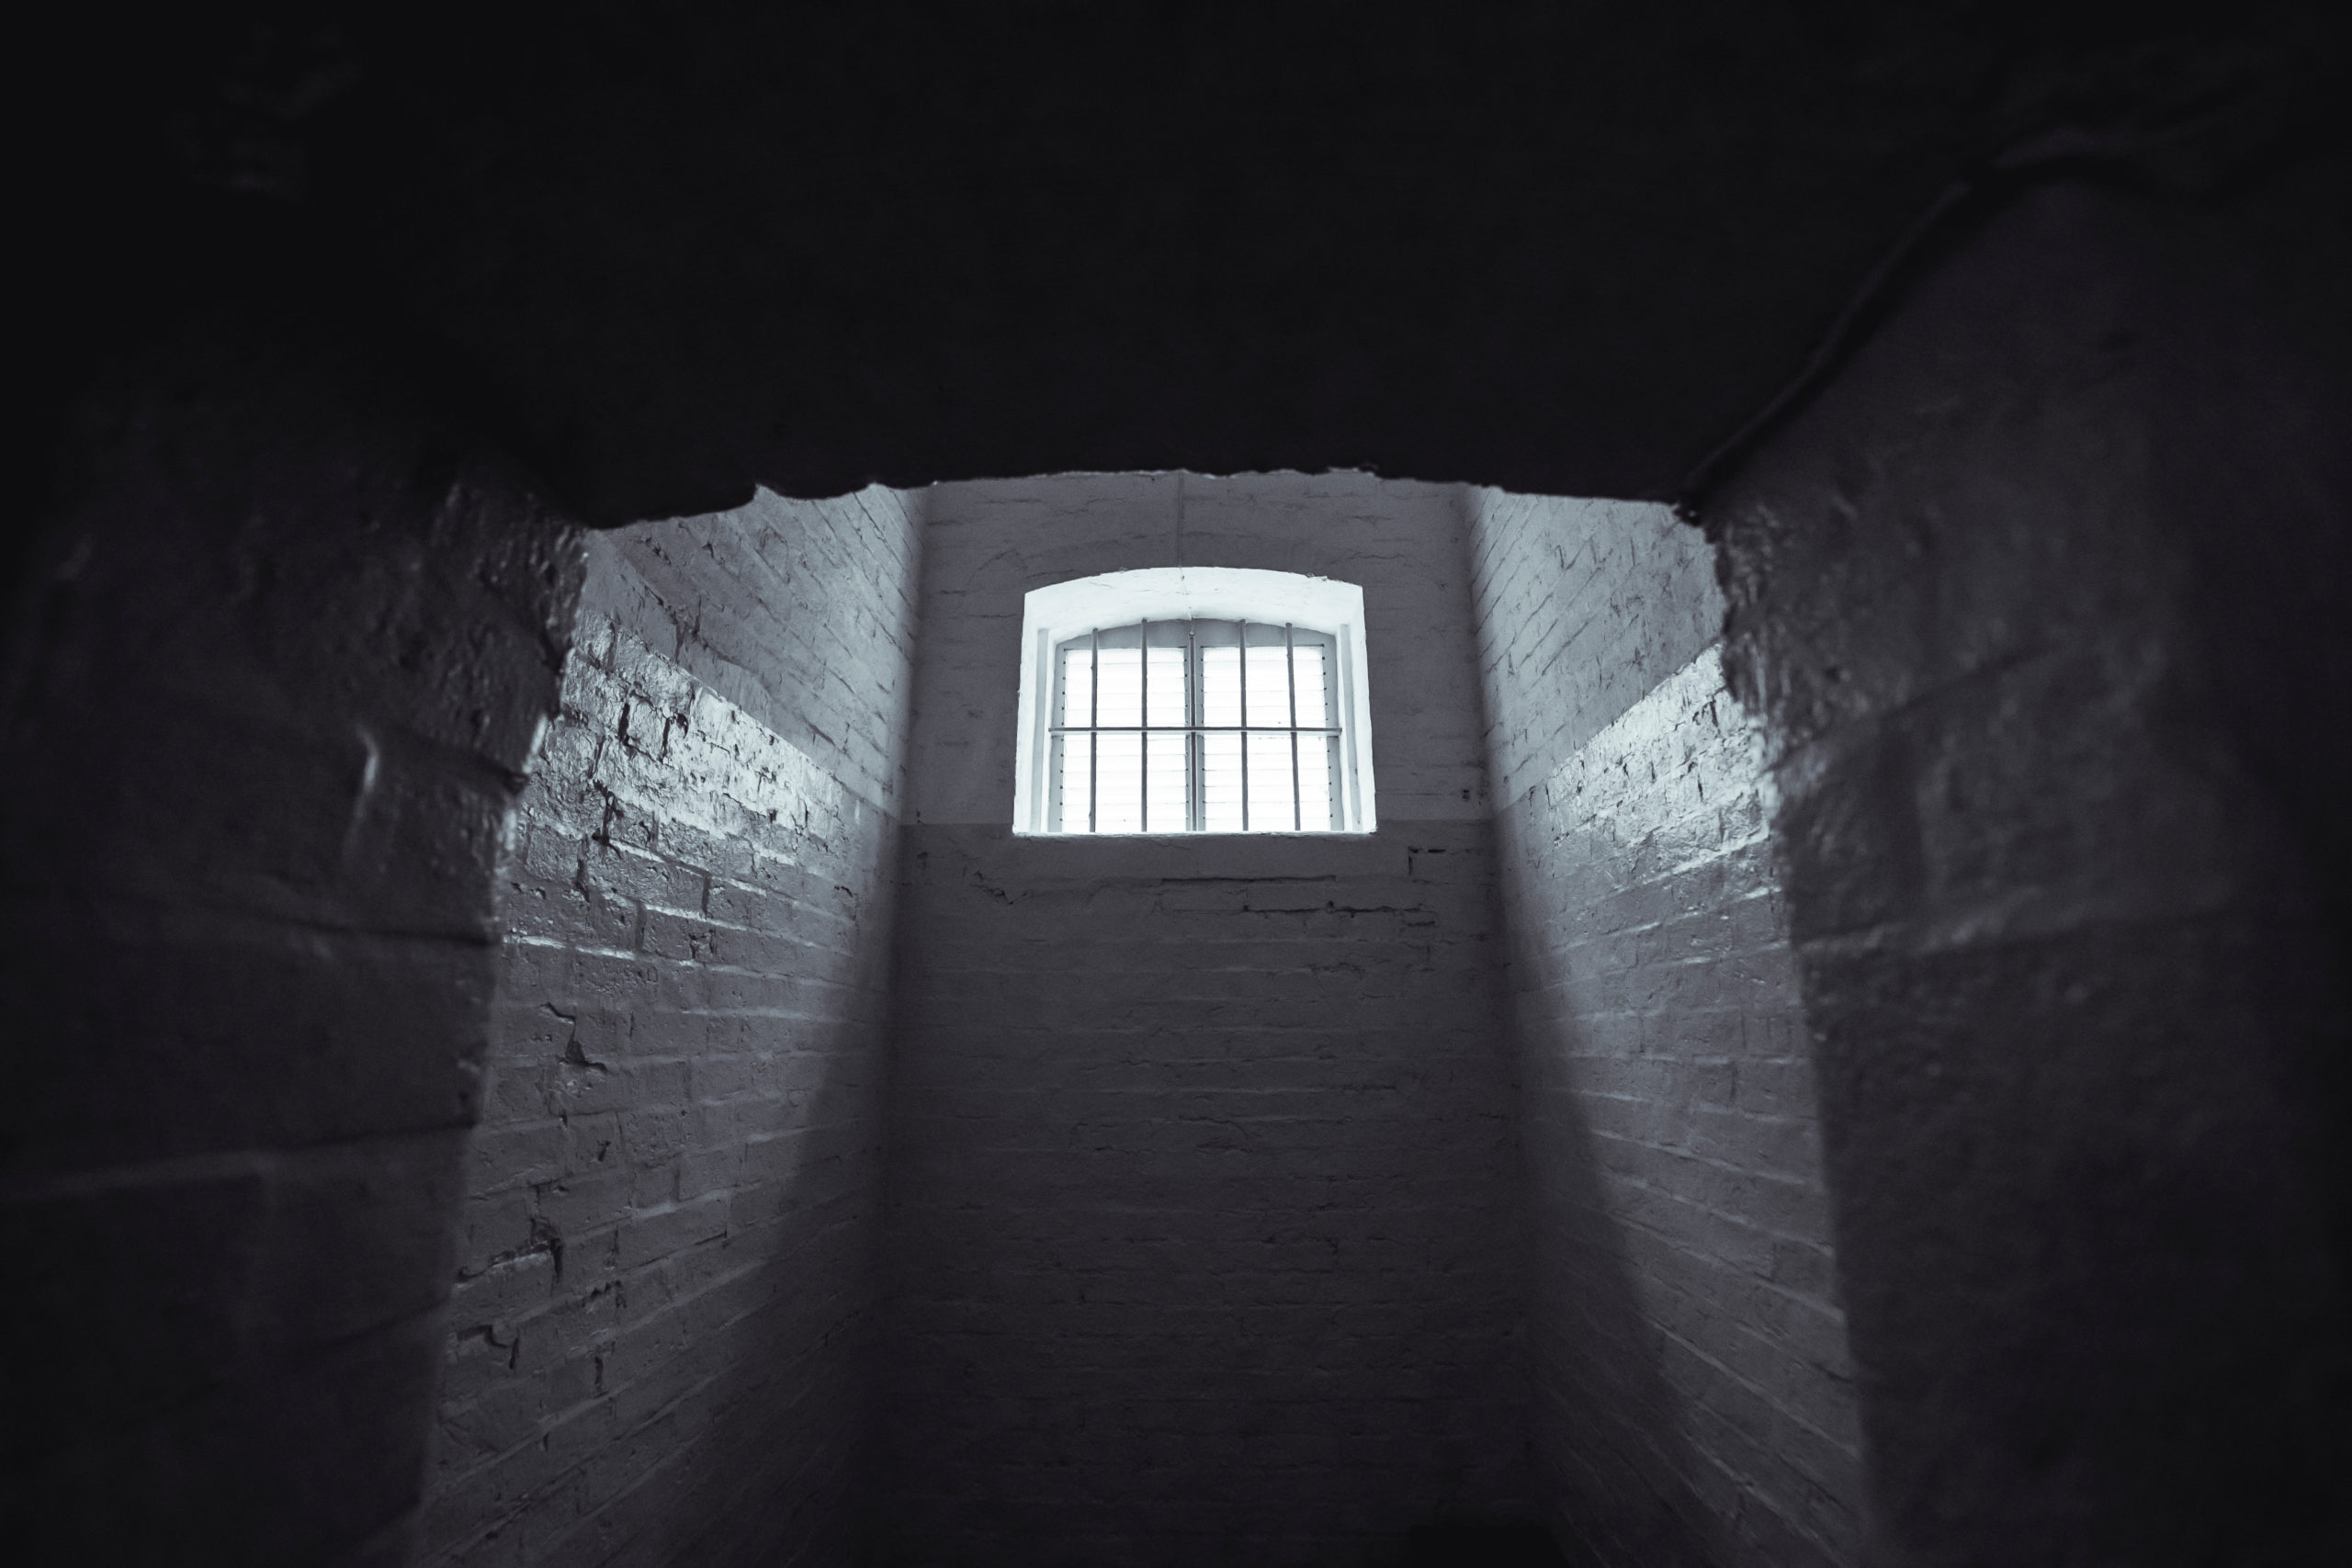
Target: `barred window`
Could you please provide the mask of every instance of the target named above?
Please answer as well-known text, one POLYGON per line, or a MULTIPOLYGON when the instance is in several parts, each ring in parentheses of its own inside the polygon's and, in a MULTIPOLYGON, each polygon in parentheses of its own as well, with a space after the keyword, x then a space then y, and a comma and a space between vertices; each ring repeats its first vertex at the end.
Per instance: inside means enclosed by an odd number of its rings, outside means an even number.
POLYGON ((1014 829, 1023 833, 1136 834, 1369 831, 1373 823, 1368 716, 1363 676, 1361 589, 1325 579, 1254 570, 1191 568, 1114 572, 1032 592, 1025 609, 1014 829))
POLYGON ((1059 643, 1057 660, 1047 830, 1056 832, 1330 831, 1339 823, 1340 728, 1333 673, 1333 636, 1296 626, 1244 621, 1185 620, 1094 629, 1059 643))

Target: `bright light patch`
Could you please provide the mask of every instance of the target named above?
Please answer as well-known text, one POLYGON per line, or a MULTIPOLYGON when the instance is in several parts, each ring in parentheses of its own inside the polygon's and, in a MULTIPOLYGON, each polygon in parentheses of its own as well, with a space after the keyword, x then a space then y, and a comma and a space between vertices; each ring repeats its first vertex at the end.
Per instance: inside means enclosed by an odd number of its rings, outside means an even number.
POLYGON ((1368 830, 1372 818, 1366 708, 1362 686, 1361 591, 1349 584, 1265 571, 1170 569, 1111 574, 1032 592, 1028 603, 1016 829, 1049 833, 1323 832, 1368 830), (1177 613, 1121 619, 1137 609, 1177 613))

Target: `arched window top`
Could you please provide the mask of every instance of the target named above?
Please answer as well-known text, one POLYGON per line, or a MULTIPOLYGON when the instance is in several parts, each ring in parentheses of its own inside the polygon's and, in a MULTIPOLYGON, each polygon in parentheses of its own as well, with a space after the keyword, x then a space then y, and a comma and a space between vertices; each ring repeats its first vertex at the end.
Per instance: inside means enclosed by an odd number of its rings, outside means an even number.
POLYGON ((1193 567, 1136 570, 1081 579, 1030 592, 1024 604, 1013 830, 1023 833, 1370 832, 1375 825, 1360 587, 1330 580, 1261 570, 1193 567))

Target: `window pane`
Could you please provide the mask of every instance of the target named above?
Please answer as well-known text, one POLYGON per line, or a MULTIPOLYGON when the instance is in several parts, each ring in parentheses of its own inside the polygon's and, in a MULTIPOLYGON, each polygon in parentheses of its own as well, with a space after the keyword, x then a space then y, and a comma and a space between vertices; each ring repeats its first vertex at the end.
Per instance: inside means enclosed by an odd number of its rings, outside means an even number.
POLYGON ((1335 828, 1333 757, 1337 744, 1335 737, 1305 733, 1298 738, 1300 825, 1303 830, 1330 831, 1335 828))
POLYGON ((1056 737, 1057 784, 1058 807, 1057 825, 1061 831, 1082 832, 1090 830, 1090 760, 1091 753, 1091 736, 1082 734, 1056 737))
POLYGON ((1142 830, 1142 798, 1141 735, 1131 732, 1101 732, 1094 737, 1097 756, 1095 831, 1108 833, 1131 833, 1142 830))
POLYGON ((1057 649, 1057 726, 1072 732, 1051 739, 1047 823, 1062 832, 1331 831, 1343 822, 1339 739, 1321 732, 1338 724, 1332 637, 1266 623, 1169 621, 1107 628, 1069 639, 1057 649), (1246 681, 1248 735, 1235 733, 1243 727, 1246 681))
POLYGON ((1289 734, 1248 734, 1248 766, 1249 827, 1254 830, 1290 830, 1295 824, 1292 747, 1289 734))
POLYGON ((1327 669, 1328 649, 1323 643, 1302 641, 1294 649, 1297 686, 1297 722, 1303 726, 1329 726, 1337 723, 1329 701, 1327 669))
POLYGON ((1215 832, 1238 832, 1244 829, 1241 797, 1240 735, 1229 731, 1205 733, 1200 738, 1203 754, 1204 829, 1215 832))
POLYGON ((1291 723, 1286 652, 1280 640, 1280 628, 1252 627, 1252 646, 1248 649, 1247 683, 1249 724, 1253 727, 1286 727, 1291 723), (1254 646, 1271 631, 1274 636, 1274 646, 1254 646))
POLYGON ((1189 694, 1185 687, 1189 673, 1187 622, 1160 622, 1148 624, 1143 629, 1144 656, 1148 663, 1148 681, 1146 684, 1147 721, 1153 728, 1172 728, 1189 723, 1189 694))
POLYGON ((1091 652, 1085 642, 1081 641, 1062 649, 1062 711, 1057 722, 1064 726, 1086 726, 1091 723, 1091 652))
POLYGON ((1099 652, 1096 724, 1104 727, 1135 727, 1141 723, 1142 650, 1137 647, 1102 647, 1099 652))
MULTIPOLYGON (((1155 645, 1148 649, 1148 723, 1154 727, 1180 727, 1189 722, 1186 681, 1186 650, 1181 643, 1174 646, 1157 645, 1163 627, 1153 627, 1155 645)), ((1182 635, 1180 624, 1167 628, 1182 635)))
MULTIPOLYGON (((1188 828, 1188 736, 1182 730, 1166 734, 1155 733, 1148 736, 1148 832, 1182 832, 1188 828)), ((1153 702, 1157 705, 1157 670, 1153 702)))
POLYGON ((1201 648, 1203 691, 1201 723, 1213 727, 1234 727, 1240 723, 1239 649, 1236 646, 1209 646, 1201 648))

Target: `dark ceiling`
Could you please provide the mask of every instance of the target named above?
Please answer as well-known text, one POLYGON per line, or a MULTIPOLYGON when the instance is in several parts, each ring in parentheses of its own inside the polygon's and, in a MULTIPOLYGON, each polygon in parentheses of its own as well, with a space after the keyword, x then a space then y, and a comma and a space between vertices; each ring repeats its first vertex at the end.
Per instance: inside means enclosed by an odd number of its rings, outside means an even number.
POLYGON ((735 503, 757 482, 791 494, 1070 468, 1345 467, 1559 492, 1668 497, 1800 374, 1865 281, 1940 197, 2011 149, 2038 146, 2198 197, 2326 130, 2340 66, 2325 6, 1727 1, 1679 6, 1001 5, 193 9, 163 28, 93 7, 40 60, 38 158, 25 186, 50 272, 36 293, 30 364, 69 388, 92 355, 224 301, 324 313, 413 366, 443 401, 464 404, 601 523, 735 503))

